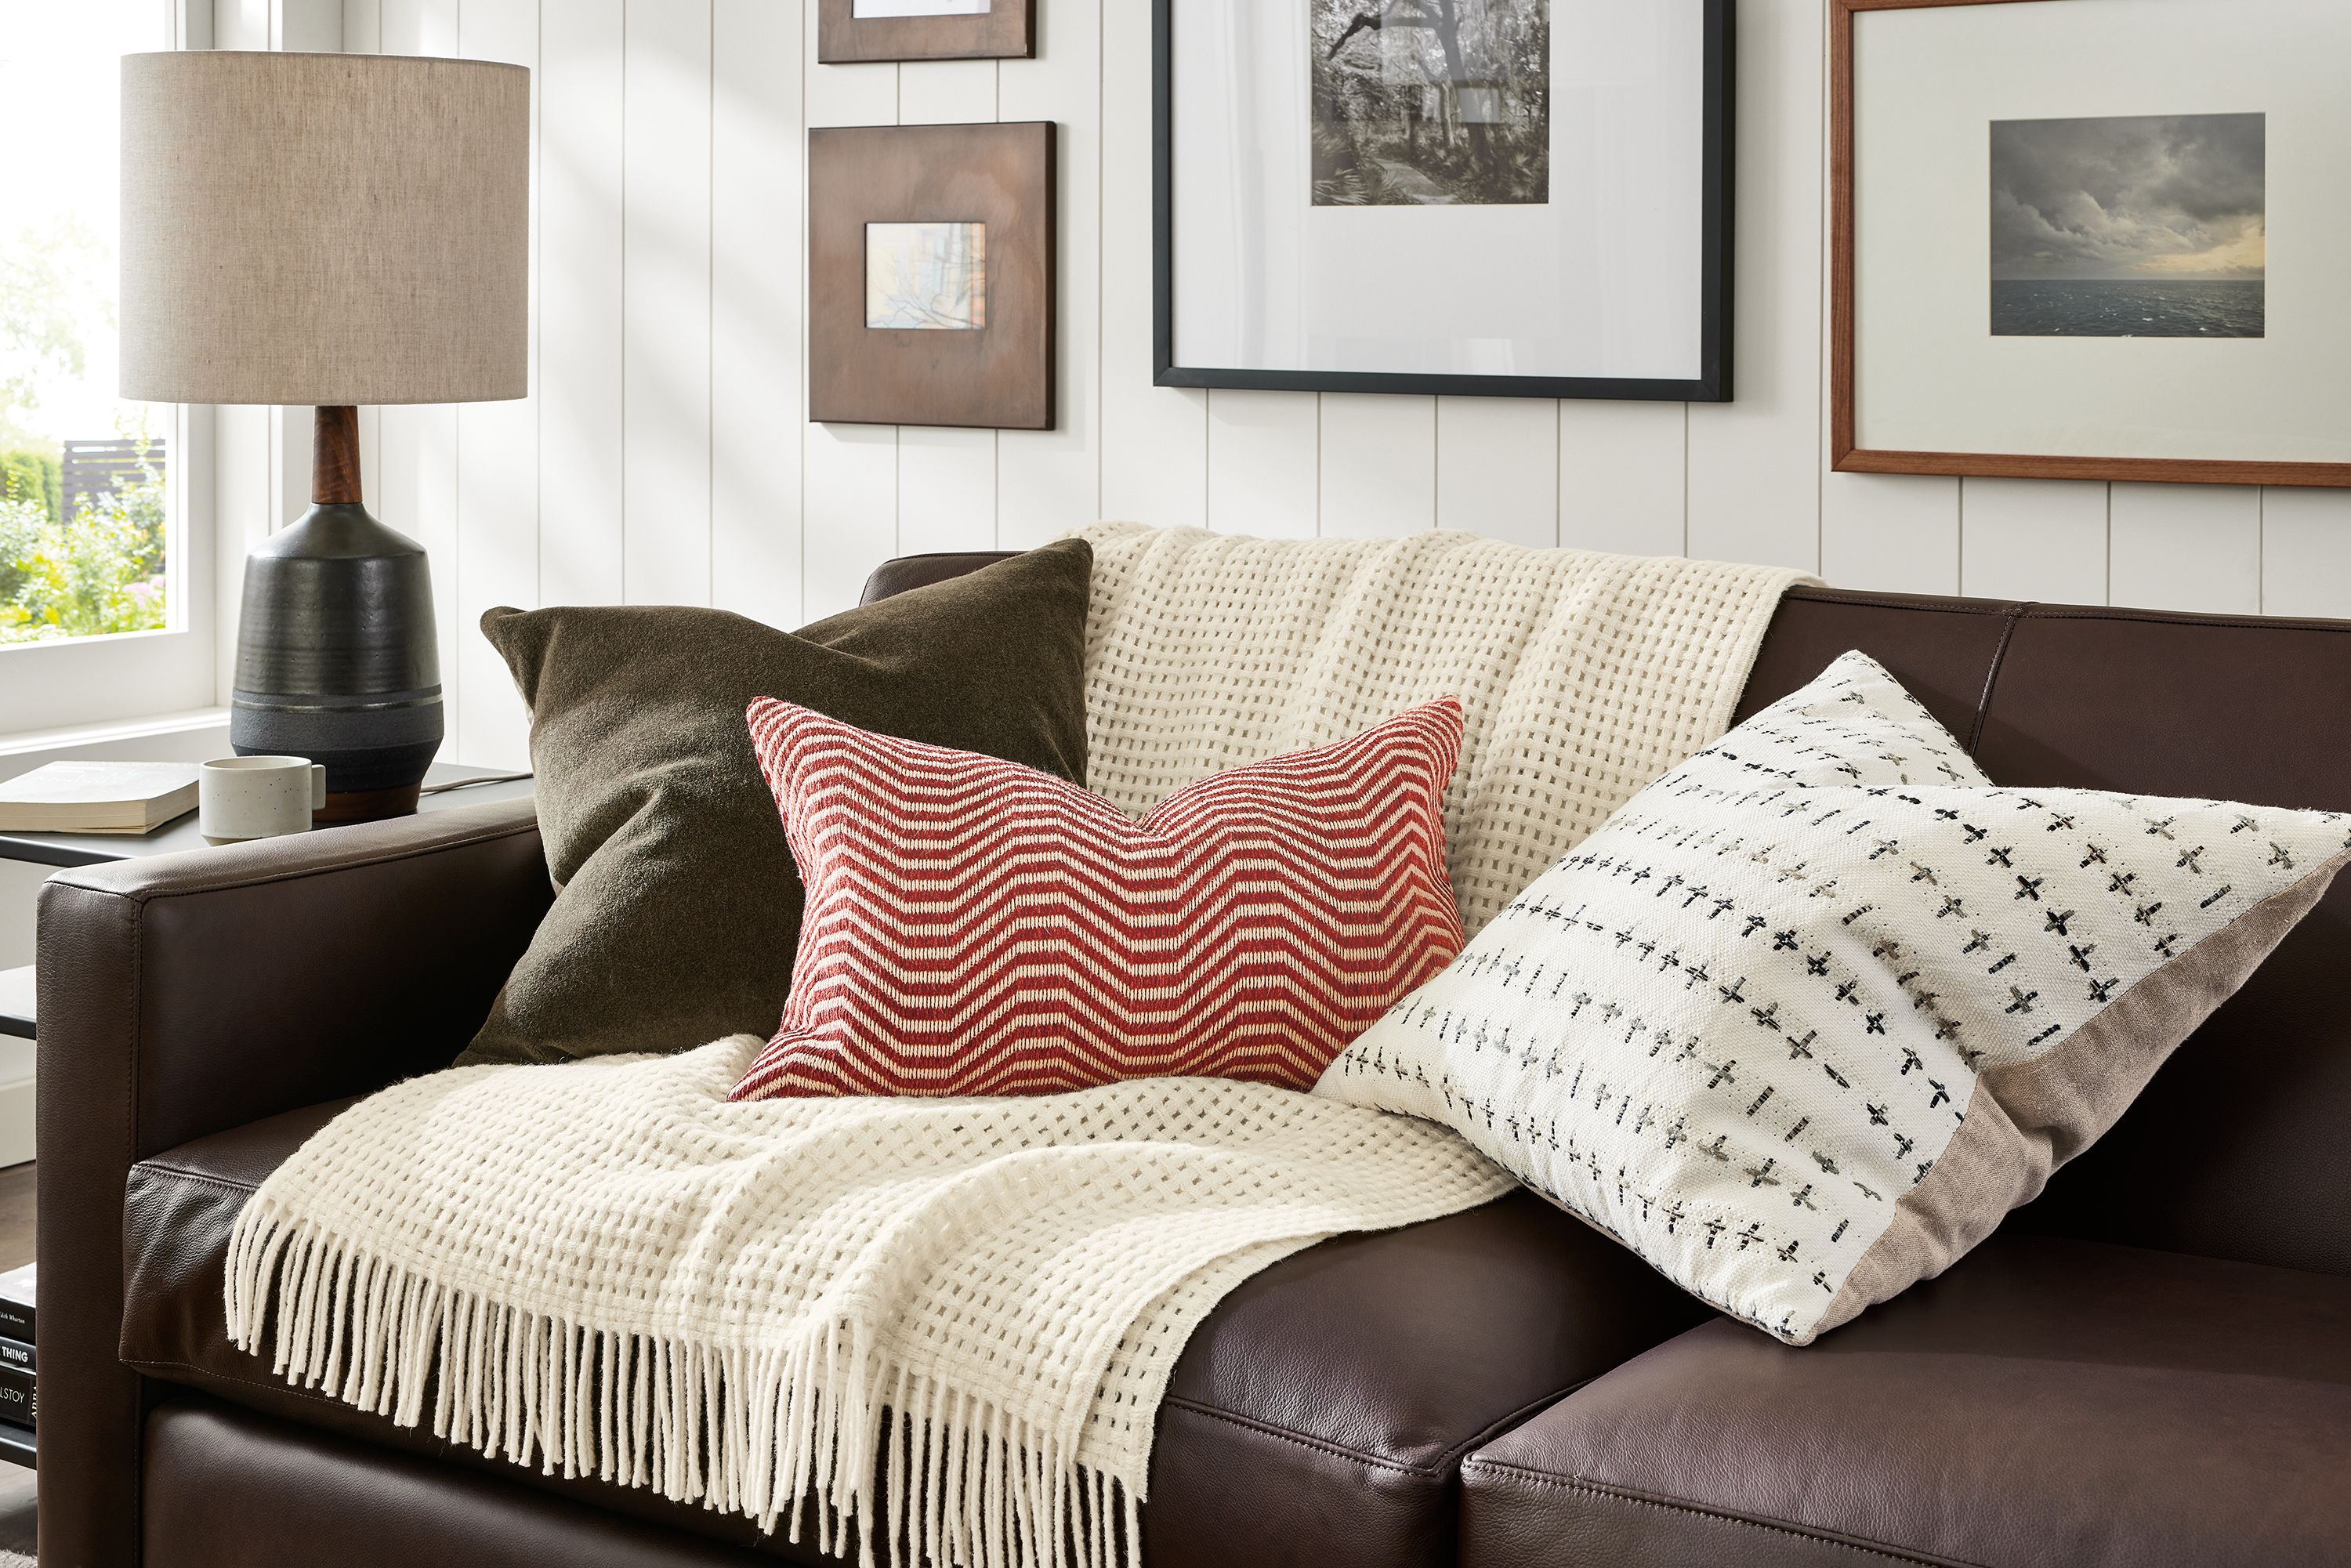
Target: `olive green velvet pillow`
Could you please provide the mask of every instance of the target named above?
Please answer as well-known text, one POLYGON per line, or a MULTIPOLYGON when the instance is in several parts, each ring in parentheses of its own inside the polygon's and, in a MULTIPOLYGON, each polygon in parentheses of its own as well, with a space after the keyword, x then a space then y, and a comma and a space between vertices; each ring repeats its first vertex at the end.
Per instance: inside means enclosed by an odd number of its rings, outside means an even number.
POLYGON ((1081 658, 1092 550, 1069 539, 786 632, 725 612, 688 607, 617 606, 487 611, 481 627, 507 662, 531 712, 537 808, 557 899, 458 1064, 561 1061, 599 1054, 684 1050, 732 1033, 772 1034, 788 995, 801 911, 802 887, 748 737, 745 708, 757 696, 782 697, 864 729, 1008 758, 1082 784, 1086 748, 1081 658))

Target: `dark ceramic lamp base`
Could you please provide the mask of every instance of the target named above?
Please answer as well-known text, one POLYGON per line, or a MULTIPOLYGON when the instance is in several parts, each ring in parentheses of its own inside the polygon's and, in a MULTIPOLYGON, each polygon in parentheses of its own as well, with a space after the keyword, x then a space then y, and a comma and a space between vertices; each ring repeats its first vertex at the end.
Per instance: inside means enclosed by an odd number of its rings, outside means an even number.
POLYGON ((369 516, 361 502, 355 409, 348 406, 317 409, 313 508, 296 523, 254 549, 246 562, 230 719, 231 747, 239 754, 302 756, 327 768, 327 802, 318 822, 352 821, 408 814, 415 809, 420 785, 444 737, 429 565, 422 547, 369 516))

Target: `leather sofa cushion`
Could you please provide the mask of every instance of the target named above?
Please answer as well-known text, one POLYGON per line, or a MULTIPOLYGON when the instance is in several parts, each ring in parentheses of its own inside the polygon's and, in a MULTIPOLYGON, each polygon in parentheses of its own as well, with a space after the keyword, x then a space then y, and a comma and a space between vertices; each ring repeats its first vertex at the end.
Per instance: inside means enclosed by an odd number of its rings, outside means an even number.
POLYGON ((417 1568, 417 1564, 496 1563, 502 1568, 756 1568, 764 1559, 742 1550, 573 1507, 524 1488, 196 1398, 182 1397, 160 1406, 147 1417, 139 1523, 144 1562, 181 1568, 251 1568, 255 1564, 334 1563, 339 1568, 417 1568))
MULTIPOLYGON (((1630 1254, 1523 1191, 1468 1212, 1395 1231, 1332 1239, 1264 1270, 1230 1293, 1194 1334, 1176 1369, 1159 1417, 1144 1521, 1145 1559, 1165 1563, 1214 1560, 1223 1568, 1293 1561, 1298 1542, 1314 1541, 1318 1568, 1449 1562, 1457 1531, 1459 1457, 1564 1393, 1696 1322, 1705 1312, 1630 1254)), ((224 1339, 221 1266, 233 1220, 254 1186, 347 1101, 292 1113, 172 1149, 131 1169, 126 1202, 123 1359, 144 1373, 307 1425, 468 1465, 702 1534, 814 1561, 812 1550, 755 1535, 744 1521, 593 1481, 569 1481, 478 1456, 285 1384, 224 1339)))
POLYGON ((2351 1522, 2351 1279, 2077 1240, 2003 1234, 1950 1270, 1811 1347, 1796 1351, 1725 1319, 1709 1322, 1632 1361, 1470 1456, 1464 1463, 1463 1563, 1611 1564, 1966 1563, 2007 1568, 2340 1562, 2351 1522))

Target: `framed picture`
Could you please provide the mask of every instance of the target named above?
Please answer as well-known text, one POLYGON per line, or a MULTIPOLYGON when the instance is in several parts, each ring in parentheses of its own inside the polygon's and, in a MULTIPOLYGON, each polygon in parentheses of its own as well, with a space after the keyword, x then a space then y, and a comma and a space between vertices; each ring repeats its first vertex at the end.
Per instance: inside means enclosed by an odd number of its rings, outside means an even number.
POLYGON ((1730 394, 1733 3, 1723 0, 1155 0, 1155 382, 1169 386, 1724 402, 1730 394))
POLYGON ((2351 6, 2330 0, 1832 0, 1832 465, 1844 471, 2310 486, 2351 486, 2351 298, 2341 260, 2351 248, 2351 105, 2342 90, 2343 61, 2351 58, 2351 6))
POLYGON ((1050 122, 820 129, 809 131, 809 418, 823 422, 1050 429, 1054 422, 1055 263, 1055 127, 1050 122))
POLYGON ((819 0, 818 57, 820 63, 1022 57, 1035 55, 1035 0, 819 0))

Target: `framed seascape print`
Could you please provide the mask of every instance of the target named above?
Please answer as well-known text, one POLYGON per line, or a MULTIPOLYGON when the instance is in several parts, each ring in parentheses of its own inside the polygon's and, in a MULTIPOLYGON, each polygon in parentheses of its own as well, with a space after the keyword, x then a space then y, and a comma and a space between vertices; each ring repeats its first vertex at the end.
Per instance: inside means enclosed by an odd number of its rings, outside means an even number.
POLYGON ((1161 386, 1718 401, 1729 398, 1733 0, 1155 0, 1155 378, 1161 386))
POLYGON ((1832 0, 1832 461, 1846 471, 2351 486, 2351 99, 2342 83, 2351 54, 2351 6, 2341 0, 1832 0))
POLYGON ((818 60, 823 64, 1034 57, 1035 51, 1035 0, 818 0, 818 60))
POLYGON ((1055 128, 1050 122, 819 129, 809 131, 809 418, 813 422, 1051 429, 1054 422, 1055 128))

